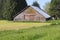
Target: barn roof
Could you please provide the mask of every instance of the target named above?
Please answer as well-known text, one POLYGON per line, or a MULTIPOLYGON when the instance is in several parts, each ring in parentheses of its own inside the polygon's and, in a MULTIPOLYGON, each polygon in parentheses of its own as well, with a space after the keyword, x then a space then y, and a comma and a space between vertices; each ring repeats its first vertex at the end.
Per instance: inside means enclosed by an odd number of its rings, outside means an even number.
POLYGON ((21 11, 16 14, 15 17, 20 14, 20 13, 24 11, 30 7, 37 11, 38 12, 46 18, 50 18, 50 15, 49 15, 40 8, 39 8, 35 6, 28 6, 21 11))
POLYGON ((37 7, 33 6, 29 6, 31 7, 42 15, 46 18, 50 18, 50 15, 49 15, 41 9, 37 7))

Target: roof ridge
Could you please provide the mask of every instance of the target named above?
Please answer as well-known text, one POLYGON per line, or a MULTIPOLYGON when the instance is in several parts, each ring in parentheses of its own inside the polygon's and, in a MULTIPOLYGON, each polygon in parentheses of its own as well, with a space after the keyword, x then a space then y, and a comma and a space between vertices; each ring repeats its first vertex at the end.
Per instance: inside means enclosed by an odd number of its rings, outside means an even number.
POLYGON ((13 16, 15 17, 21 13, 22 12, 29 7, 31 6, 28 6, 26 7, 19 12, 15 15, 13 16))
POLYGON ((40 8, 34 6, 30 6, 34 9, 46 18, 50 17, 50 15, 49 15, 40 8))

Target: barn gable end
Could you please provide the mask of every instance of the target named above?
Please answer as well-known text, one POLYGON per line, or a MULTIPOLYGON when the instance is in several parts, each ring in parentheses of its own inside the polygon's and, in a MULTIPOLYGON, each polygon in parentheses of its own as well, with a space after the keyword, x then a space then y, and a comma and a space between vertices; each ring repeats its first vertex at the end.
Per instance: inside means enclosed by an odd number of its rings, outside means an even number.
POLYGON ((43 15, 42 14, 40 11, 42 10, 39 11, 37 10, 32 6, 31 6, 29 7, 22 12, 14 18, 14 21, 38 21, 42 22, 46 21, 46 17, 43 15))

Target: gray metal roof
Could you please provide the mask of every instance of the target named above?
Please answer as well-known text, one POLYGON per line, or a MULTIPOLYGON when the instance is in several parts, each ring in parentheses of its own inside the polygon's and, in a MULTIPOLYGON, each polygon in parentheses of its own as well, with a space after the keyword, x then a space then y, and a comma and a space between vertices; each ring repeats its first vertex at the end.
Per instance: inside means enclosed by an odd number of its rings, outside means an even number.
POLYGON ((41 9, 37 7, 33 6, 29 6, 32 7, 34 9, 46 18, 50 18, 50 15, 49 15, 41 9))

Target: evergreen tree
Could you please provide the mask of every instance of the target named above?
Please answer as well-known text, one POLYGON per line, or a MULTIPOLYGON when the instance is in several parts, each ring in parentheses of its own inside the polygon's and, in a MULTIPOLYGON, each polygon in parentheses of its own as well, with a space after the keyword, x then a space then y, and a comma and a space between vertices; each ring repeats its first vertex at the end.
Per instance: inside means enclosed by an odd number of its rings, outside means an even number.
POLYGON ((32 5, 40 8, 40 7, 37 1, 35 1, 32 5))
POLYGON ((17 15, 17 13, 24 9, 27 5, 26 1, 24 0, 14 0, 14 1, 16 4, 13 12, 11 16, 13 20, 13 18, 17 15))
POLYGON ((54 19, 56 19, 60 18, 60 0, 52 0, 51 3, 50 10, 50 14, 56 18, 54 19))
POLYGON ((1 19, 12 20, 14 15, 16 15, 16 13, 17 13, 26 7, 27 5, 25 1, 26 0, 0 0, 0 19, 3 18, 1 19), (21 6, 21 4, 22 4, 22 5, 21 6))
POLYGON ((3 2, 2 9, 2 13, 3 19, 11 20, 9 19, 11 19, 11 15, 13 11, 14 7, 13 9, 14 5, 15 4, 11 4, 11 0, 4 0, 3 2), (12 6, 13 6, 13 7, 12 8, 12 6))
POLYGON ((0 0, 0 19, 2 19, 2 10, 3 0, 0 0))

